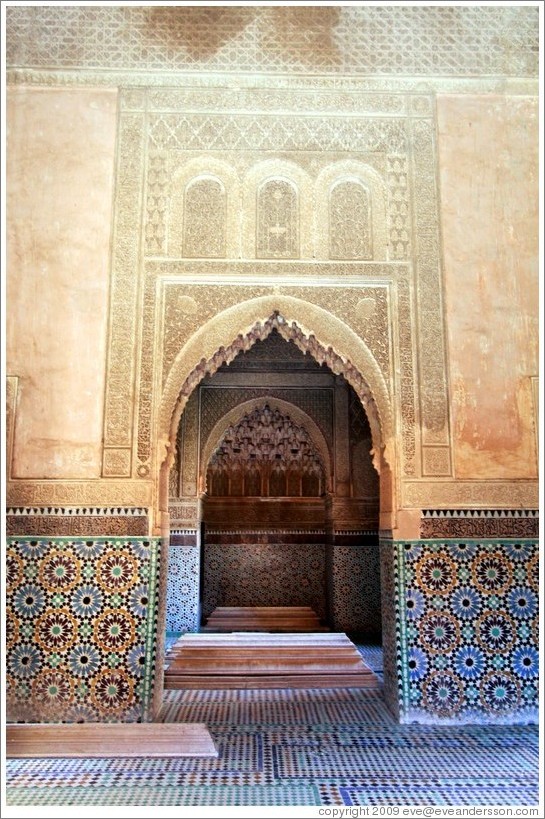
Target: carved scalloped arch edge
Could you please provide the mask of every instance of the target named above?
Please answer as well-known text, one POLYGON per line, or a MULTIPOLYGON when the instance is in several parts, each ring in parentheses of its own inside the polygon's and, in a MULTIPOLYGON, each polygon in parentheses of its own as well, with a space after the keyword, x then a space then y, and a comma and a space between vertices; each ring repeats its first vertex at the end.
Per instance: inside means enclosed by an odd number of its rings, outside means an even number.
POLYGON ((172 460, 178 424, 189 395, 206 375, 213 375, 223 364, 230 363, 240 352, 248 350, 258 339, 265 339, 275 328, 287 341, 292 341, 305 353, 310 353, 317 362, 326 364, 335 374, 342 375, 352 386, 362 402, 369 419, 372 435, 375 466, 379 469, 381 453, 389 464, 393 464, 393 416, 388 389, 377 362, 362 339, 342 321, 322 308, 296 298, 285 296, 264 296, 244 302, 221 312, 204 324, 180 350, 167 377, 161 403, 159 417, 159 463, 172 460))

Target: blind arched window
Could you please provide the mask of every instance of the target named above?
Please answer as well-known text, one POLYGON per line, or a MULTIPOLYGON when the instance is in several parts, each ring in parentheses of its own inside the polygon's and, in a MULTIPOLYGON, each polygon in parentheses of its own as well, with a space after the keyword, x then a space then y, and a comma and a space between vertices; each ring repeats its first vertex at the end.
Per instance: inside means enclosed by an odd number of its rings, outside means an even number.
POLYGON ((371 224, 371 203, 368 189, 358 180, 347 180, 336 184, 330 191, 329 208, 329 224, 330 258, 335 259, 372 259, 371 224))
POLYGON ((184 201, 183 256, 191 258, 201 257, 212 258, 221 258, 226 256, 226 196, 224 187, 218 179, 208 177, 197 179, 189 183, 185 191, 184 201))
POLYGON ((299 254, 298 219, 298 206, 296 189, 290 182, 280 179, 274 179, 266 182, 259 188, 257 196, 257 238, 256 257, 261 258, 297 258, 299 254))

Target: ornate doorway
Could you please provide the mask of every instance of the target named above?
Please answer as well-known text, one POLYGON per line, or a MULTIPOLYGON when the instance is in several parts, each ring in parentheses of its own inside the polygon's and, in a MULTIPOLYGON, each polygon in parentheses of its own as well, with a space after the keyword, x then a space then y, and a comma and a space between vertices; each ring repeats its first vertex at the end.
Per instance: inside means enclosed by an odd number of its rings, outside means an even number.
MULTIPOLYGON (((363 633, 375 638, 380 635, 380 585, 378 549, 379 479, 372 462, 370 427, 360 401, 342 375, 335 375, 325 363, 320 365, 273 329, 270 334, 200 383, 188 401, 178 427, 176 453, 170 477, 170 510, 183 509, 184 492, 197 484, 199 492, 201 529, 199 615, 190 622, 180 614, 177 604, 183 553, 171 542, 169 585, 167 600, 167 631, 196 630, 217 606, 311 606, 325 623, 336 630, 363 633)), ((182 529, 183 519, 171 518, 172 530, 182 529)))
MULTIPOLYGON (((176 574, 174 549, 180 558, 177 585, 181 591, 180 608, 185 618, 184 631, 198 630, 201 616, 197 577, 203 573, 207 534, 201 540, 200 529, 206 502, 206 480, 209 462, 228 428, 256 409, 282 410, 298 428, 305 425, 324 466, 322 494, 292 498, 280 495, 259 500, 267 515, 254 527, 262 538, 270 524, 271 499, 278 511, 279 503, 298 501, 298 516, 289 515, 288 546, 293 547, 294 534, 306 541, 312 529, 324 554, 325 616, 338 630, 346 630, 342 617, 358 616, 358 612, 346 612, 347 601, 355 601, 358 608, 365 595, 347 590, 346 582, 354 578, 356 551, 363 546, 374 546, 375 590, 380 588, 378 561, 378 527, 383 531, 391 522, 392 496, 391 472, 384 453, 394 461, 390 408, 384 383, 365 344, 336 318, 302 301, 284 297, 274 298, 304 318, 319 322, 322 313, 329 321, 321 327, 321 335, 336 337, 341 349, 351 349, 352 356, 340 355, 294 321, 289 321, 276 309, 266 320, 256 320, 230 344, 220 344, 207 360, 201 352, 227 333, 235 320, 261 314, 274 299, 266 297, 227 310, 203 328, 181 353, 168 376, 159 421, 161 427, 166 421, 175 374, 187 373, 171 416, 167 458, 162 464, 158 500, 167 515, 163 514, 163 557, 161 562, 159 628, 167 621, 167 586, 176 574), (299 359, 292 384, 281 384, 283 376, 256 362, 263 350, 281 344, 299 359), (296 390, 305 392, 308 388, 329 390, 331 411, 327 424, 294 400, 296 390), (230 407, 221 399, 222 411, 210 419, 206 396, 235 395, 236 389, 257 391, 254 395, 240 394, 230 407), (374 475, 376 491, 374 497, 357 497, 354 492, 366 473, 374 475), (243 358, 237 356, 251 352, 245 364, 251 383, 242 385, 236 371, 243 358), (373 393, 350 359, 354 358, 370 372, 373 393), (316 529, 316 502, 323 506, 324 527, 316 529), (330 425, 329 440, 322 427, 321 436, 310 435, 315 427, 330 425), (259 383, 258 370, 266 369, 270 383, 259 383), (290 397, 277 395, 280 388, 291 389, 290 397), (303 383, 317 377, 328 383, 303 383), (361 454, 366 448, 367 454, 363 472, 361 454), (350 452, 359 453, 357 462, 350 458, 350 452), (288 412, 278 402, 292 404, 288 412), (339 421, 344 418, 344 429, 338 430, 339 421), (174 486, 180 494, 173 500, 174 486), (197 349, 202 357, 194 359, 197 349), (195 474, 187 473, 188 464, 195 474), (227 383, 235 374, 235 383, 227 383)), ((160 702, 163 684, 157 673, 154 696, 156 705, 160 702)), ((162 636, 159 632, 159 662, 162 656, 162 636)), ((223 558, 227 553, 225 541, 220 544, 223 558)), ((257 496, 239 495, 247 503, 257 496)), ((275 540, 279 531, 278 516, 274 528, 275 540)), ((369 564, 361 570, 369 576, 369 564)), ((240 554, 240 531, 236 546, 240 554)))

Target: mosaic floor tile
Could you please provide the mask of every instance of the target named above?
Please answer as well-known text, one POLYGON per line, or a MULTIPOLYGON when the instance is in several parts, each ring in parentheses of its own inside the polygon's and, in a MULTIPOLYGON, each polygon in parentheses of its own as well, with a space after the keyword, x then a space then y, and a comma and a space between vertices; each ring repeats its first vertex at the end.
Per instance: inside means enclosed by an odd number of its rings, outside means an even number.
POLYGON ((8 760, 6 768, 6 797, 8 805, 177 805, 181 806, 302 805, 471 805, 534 806, 538 804, 538 726, 499 726, 489 725, 435 726, 395 723, 379 693, 350 689, 319 689, 313 690, 167 691, 161 717, 164 722, 189 721, 206 722, 221 754, 218 759, 158 759, 8 760))
POLYGON ((321 805, 320 797, 316 788, 311 785, 275 786, 257 786, 244 788, 236 788, 229 786, 185 787, 167 786, 156 788, 144 785, 132 787, 128 790, 125 786, 99 787, 67 787, 44 793, 41 789, 27 788, 14 791, 12 805, 50 805, 161 806, 234 806, 321 805))

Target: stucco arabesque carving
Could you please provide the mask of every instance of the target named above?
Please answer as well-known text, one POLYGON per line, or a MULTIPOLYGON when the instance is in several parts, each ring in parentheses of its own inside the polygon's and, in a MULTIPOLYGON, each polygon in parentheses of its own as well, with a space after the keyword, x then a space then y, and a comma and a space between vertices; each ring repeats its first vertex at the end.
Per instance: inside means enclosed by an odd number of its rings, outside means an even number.
POLYGON ((382 455, 389 464, 394 457, 393 445, 392 414, 387 386, 376 362, 364 343, 349 327, 329 313, 313 305, 288 297, 262 297, 228 309, 204 325, 180 352, 167 378, 163 394, 159 419, 159 437, 158 460, 160 465, 167 458, 169 468, 174 458, 176 435, 181 414, 189 395, 206 375, 211 375, 223 364, 231 362, 239 352, 247 350, 259 339, 266 338, 275 328, 286 341, 292 341, 304 352, 308 352, 319 364, 324 363, 336 374, 344 376, 354 389, 365 408, 369 419, 372 435, 375 467, 379 470, 382 455), (319 327, 320 338, 298 322, 284 316, 299 314, 313 327, 319 327), (237 335, 234 341, 224 343, 230 331, 246 326, 246 331, 237 335), (351 356, 339 354, 335 350, 351 350, 351 356), (197 363, 193 363, 197 351, 201 353, 197 363), (361 376, 362 371, 366 373, 367 381, 361 376))
MULTIPOLYGON (((418 98, 418 105, 405 99, 405 116, 381 117, 378 111, 384 106, 400 110, 400 100, 373 98, 374 110, 371 116, 359 116, 357 121, 340 117, 322 118, 317 132, 312 127, 314 120, 285 115, 274 120, 260 114, 244 117, 174 110, 184 95, 172 89, 127 89, 124 97, 139 105, 147 101, 164 109, 153 111, 146 126, 144 118, 127 111, 122 116, 128 123, 121 136, 119 158, 124 178, 128 175, 139 182, 149 174, 147 231, 154 223, 158 252, 164 245, 164 198, 160 180, 167 179, 170 167, 168 162, 146 170, 146 160, 140 152, 143 139, 148 138, 148 157, 173 155, 183 151, 229 151, 236 145, 238 151, 288 151, 291 158, 298 151, 334 151, 338 162, 350 146, 350 155, 388 158, 388 234, 396 260, 407 259, 410 249, 410 212, 420 210, 420 200, 406 195, 411 186, 408 169, 413 148, 408 140, 408 122, 411 114, 431 118, 432 112, 425 95, 418 98), (204 139, 210 132, 219 140, 213 147, 204 139), (152 102, 158 96, 164 103, 152 102)), ((121 337, 112 332, 106 399, 106 447, 127 446, 134 450, 133 471, 145 478, 151 469, 152 429, 158 405, 152 397, 155 391, 155 362, 160 354, 154 329, 158 313, 156 276, 146 274, 150 265, 164 265, 155 257, 137 265, 143 293, 142 314, 135 327, 130 299, 121 303, 114 294, 111 327, 126 327, 140 336, 141 350, 137 404, 138 432, 134 441, 131 419, 118 411, 126 402, 125 380, 132 375, 130 362, 126 360, 127 344, 120 349, 121 337)), ((410 321, 400 321, 398 337, 392 339, 395 356, 402 364, 403 374, 399 385, 404 397, 396 410, 402 423, 403 475, 419 475, 420 448, 415 420, 418 394, 413 372, 421 347, 429 348, 431 338, 443 337, 441 306, 436 302, 425 318, 430 330, 422 335, 423 345, 412 346, 412 289, 428 289, 428 278, 435 281, 439 273, 437 247, 421 268, 417 259, 415 271, 407 280, 408 295, 401 293, 402 284, 399 278, 399 306, 410 321)), ((433 174, 434 162, 425 133, 420 166, 433 174)), ((137 286, 132 259, 123 259, 123 278, 132 277, 131 297, 136 295, 137 286)), ((125 218, 131 208, 122 207, 128 191, 120 186, 116 200, 125 218)), ((435 378, 434 393, 444 393, 445 377, 435 378)), ((250 293, 246 288, 238 300, 247 299, 250 293)), ((419 358, 431 354, 428 349, 421 349, 419 358)), ((320 277, 319 262, 311 274, 320 277)), ((263 295, 271 290, 261 288, 261 293, 250 294, 263 295)), ((242 329, 233 327, 232 337, 242 329)), ((196 310, 191 319, 202 317, 196 310)), ((426 223, 431 212, 419 221, 426 223)), ((113 283, 121 269, 116 267, 113 283)), ((387 381, 391 374, 382 372, 387 381)))

